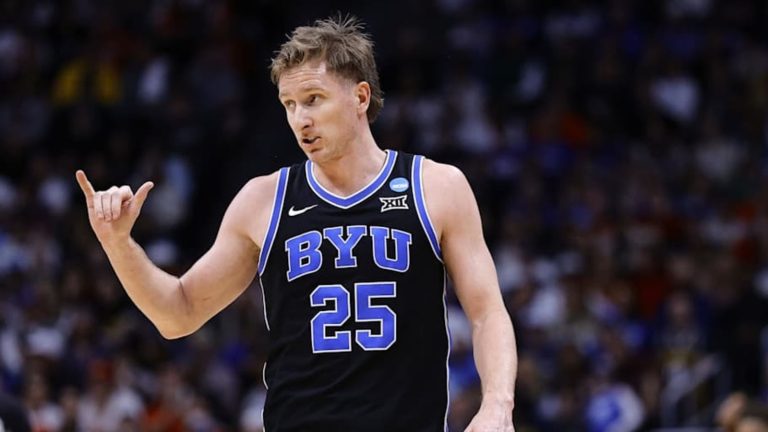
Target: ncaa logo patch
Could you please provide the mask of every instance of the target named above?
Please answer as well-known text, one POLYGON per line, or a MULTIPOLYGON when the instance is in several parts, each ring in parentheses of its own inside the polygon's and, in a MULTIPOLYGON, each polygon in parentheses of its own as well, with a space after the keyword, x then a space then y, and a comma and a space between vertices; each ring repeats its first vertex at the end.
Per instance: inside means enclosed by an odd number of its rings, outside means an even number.
POLYGON ((402 192, 406 191, 409 187, 409 182, 406 178, 402 177, 397 178, 393 179, 389 182, 389 186, 392 191, 397 192, 402 192))
POLYGON ((406 202, 408 195, 402 195, 395 197, 380 197, 379 199, 382 203, 381 211, 382 213, 387 211, 401 209, 407 210, 409 208, 406 202))

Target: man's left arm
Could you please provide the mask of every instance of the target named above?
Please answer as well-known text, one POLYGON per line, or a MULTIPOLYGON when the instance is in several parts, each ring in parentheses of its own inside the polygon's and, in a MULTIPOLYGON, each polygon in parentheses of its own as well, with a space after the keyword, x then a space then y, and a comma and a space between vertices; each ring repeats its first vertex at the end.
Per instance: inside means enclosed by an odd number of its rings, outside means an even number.
POLYGON ((483 236, 481 220, 475 197, 466 178, 457 168, 426 160, 424 164, 424 178, 425 196, 431 217, 438 232, 444 263, 453 282, 455 291, 463 309, 471 323, 474 355, 482 386, 482 403, 479 411, 469 426, 466 432, 495 431, 513 431, 512 412, 514 405, 514 385, 517 368, 516 342, 510 318, 502 300, 494 263, 483 236))

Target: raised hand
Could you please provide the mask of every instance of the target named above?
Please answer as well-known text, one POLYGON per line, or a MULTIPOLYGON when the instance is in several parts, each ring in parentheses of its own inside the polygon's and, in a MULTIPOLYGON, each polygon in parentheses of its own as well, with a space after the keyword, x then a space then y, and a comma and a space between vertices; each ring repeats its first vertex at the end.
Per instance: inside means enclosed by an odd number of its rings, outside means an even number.
POLYGON ((134 194, 129 186, 113 186, 104 191, 95 191, 83 170, 77 170, 76 175, 77 181, 85 196, 90 224, 101 244, 127 240, 148 194, 154 185, 152 182, 145 182, 134 194))

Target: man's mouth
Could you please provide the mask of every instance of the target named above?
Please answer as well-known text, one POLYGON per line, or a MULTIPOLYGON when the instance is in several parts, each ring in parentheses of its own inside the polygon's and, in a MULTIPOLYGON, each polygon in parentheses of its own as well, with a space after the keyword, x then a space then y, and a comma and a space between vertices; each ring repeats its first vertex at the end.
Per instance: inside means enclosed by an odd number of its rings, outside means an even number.
POLYGON ((309 138, 302 138, 302 143, 305 144, 310 145, 316 142, 320 137, 311 137, 309 138))

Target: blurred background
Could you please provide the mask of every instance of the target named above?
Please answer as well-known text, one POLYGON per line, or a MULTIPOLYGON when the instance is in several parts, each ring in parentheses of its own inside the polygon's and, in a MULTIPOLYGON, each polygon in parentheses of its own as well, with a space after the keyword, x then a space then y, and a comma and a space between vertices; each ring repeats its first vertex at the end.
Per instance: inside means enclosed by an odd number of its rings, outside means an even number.
MULTIPOLYGON (((515 415, 517 431, 570 431, 697 430, 768 431, 768 148, 768 3, 764 1, 662 0, 635 1, 425 0, 378 2, 336 1, 111 0, 27 1, 0 1, 0 392, 24 404, 34 431, 260 431, 264 391, 261 377, 267 346, 260 294, 257 284, 195 335, 178 341, 164 341, 123 292, 90 228, 73 171, 84 168, 97 188, 156 182, 133 234, 157 264, 179 275, 211 245, 226 206, 247 179, 302 160, 268 76, 269 60, 292 28, 341 11, 359 15, 374 38, 386 104, 373 132, 381 147, 420 153, 463 169, 477 194, 507 307, 515 324, 520 358, 515 415)), ((462 431, 480 404, 479 380, 471 356, 470 328, 452 295, 449 314, 452 337, 450 430, 462 431)))

